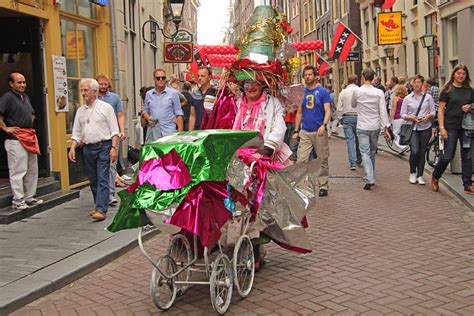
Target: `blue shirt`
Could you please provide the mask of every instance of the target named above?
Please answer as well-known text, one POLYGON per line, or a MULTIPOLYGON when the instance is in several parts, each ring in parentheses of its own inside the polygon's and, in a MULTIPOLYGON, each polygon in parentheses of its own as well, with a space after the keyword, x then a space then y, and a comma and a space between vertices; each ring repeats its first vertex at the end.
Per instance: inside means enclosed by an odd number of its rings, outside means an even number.
POLYGON ((103 96, 98 95, 98 99, 103 101, 109 104, 113 107, 115 114, 122 112, 123 112, 123 108, 122 103, 118 94, 111 92, 107 91, 105 95, 103 96))
POLYGON ((302 105, 302 129, 308 132, 313 132, 317 131, 324 121, 325 112, 324 103, 331 103, 331 98, 329 92, 325 88, 319 85, 317 87, 311 90, 305 87, 305 93, 302 105))
POLYGON ((158 94, 155 88, 147 92, 145 97, 144 112, 150 115, 152 118, 157 120, 160 125, 160 129, 163 136, 177 132, 176 123, 176 117, 185 115, 184 114, 180 104, 179 93, 177 90, 167 87, 158 95, 158 94))

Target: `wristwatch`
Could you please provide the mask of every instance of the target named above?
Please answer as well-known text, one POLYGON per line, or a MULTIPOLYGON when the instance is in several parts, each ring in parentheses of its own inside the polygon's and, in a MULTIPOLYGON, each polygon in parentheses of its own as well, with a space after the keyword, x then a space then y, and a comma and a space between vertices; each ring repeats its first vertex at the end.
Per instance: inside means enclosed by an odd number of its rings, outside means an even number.
POLYGON ((294 134, 299 133, 299 130, 295 129, 294 132, 294 134))

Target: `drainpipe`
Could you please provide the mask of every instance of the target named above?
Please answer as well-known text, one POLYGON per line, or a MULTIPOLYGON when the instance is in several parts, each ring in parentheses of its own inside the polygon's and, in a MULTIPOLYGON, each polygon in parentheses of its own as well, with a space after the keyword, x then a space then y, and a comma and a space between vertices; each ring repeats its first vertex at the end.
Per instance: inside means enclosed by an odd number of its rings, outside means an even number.
POLYGON ((110 1, 111 19, 111 30, 112 40, 113 62, 113 74, 115 91, 120 95, 121 89, 120 91, 119 69, 118 55, 117 42, 116 34, 115 13, 115 0, 110 1))

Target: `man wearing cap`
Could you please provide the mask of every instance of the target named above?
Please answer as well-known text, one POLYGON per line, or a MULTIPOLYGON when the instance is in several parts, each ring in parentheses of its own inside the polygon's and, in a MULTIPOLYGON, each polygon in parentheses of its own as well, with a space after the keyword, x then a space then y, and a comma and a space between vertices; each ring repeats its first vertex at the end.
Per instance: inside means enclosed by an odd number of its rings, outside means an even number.
POLYGON ((328 162, 329 156, 329 143, 327 129, 327 125, 330 119, 331 113, 331 100, 329 92, 321 86, 316 75, 316 70, 314 66, 308 65, 303 69, 303 76, 306 84, 303 104, 298 107, 293 137, 294 141, 299 141, 297 156, 297 163, 304 162, 308 162, 313 149, 315 149, 320 164, 318 180, 319 186, 319 196, 328 196, 328 190, 329 166, 328 162))

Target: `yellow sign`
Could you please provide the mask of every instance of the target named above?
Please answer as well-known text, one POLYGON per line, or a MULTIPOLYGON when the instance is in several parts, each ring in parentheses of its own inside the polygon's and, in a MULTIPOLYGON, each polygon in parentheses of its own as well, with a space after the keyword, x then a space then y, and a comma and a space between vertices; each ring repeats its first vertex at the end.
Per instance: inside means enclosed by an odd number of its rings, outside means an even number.
POLYGON ((69 31, 67 32, 66 33, 66 53, 67 59, 84 59, 85 57, 84 42, 84 32, 82 31, 69 31))
POLYGON ((388 12, 378 13, 378 45, 402 44, 402 12, 398 11, 396 12, 388 12))

